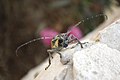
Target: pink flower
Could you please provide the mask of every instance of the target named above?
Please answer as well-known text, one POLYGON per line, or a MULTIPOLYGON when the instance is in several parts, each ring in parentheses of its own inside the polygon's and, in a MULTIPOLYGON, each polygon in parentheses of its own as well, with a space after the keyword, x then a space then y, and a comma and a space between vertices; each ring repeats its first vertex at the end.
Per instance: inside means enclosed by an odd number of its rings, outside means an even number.
POLYGON ((51 28, 47 28, 49 27, 45 28, 39 33, 41 37, 51 37, 48 39, 43 39, 42 41, 45 46, 50 46, 52 38, 58 34, 60 34, 51 28))
POLYGON ((71 30, 70 34, 72 34, 79 39, 81 39, 83 36, 82 31, 77 27, 76 27, 72 26, 72 27, 68 28, 71 30), (71 28, 73 27, 74 27, 75 28, 71 28))
MULTIPOLYGON (((59 33, 52 29, 53 28, 46 27, 48 28, 45 28, 39 33, 41 37, 49 37, 51 38, 43 39, 42 41, 45 46, 50 46, 52 38, 59 34, 59 33)), ((77 27, 71 28, 74 26, 70 27, 69 31, 70 30, 71 30, 70 34, 72 34, 79 39, 81 39, 83 35, 82 36, 82 31, 77 27)))

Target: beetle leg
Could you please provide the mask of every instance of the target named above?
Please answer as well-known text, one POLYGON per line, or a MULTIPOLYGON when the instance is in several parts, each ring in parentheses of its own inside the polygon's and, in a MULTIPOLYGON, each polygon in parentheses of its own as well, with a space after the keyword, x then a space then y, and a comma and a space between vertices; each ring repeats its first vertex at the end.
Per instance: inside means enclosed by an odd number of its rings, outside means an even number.
POLYGON ((65 65, 70 62, 70 58, 66 63, 62 64, 65 65))
POLYGON ((76 45, 80 44, 82 49, 83 47, 83 45, 82 44, 77 37, 76 37, 72 34, 70 34, 70 35, 69 39, 70 37, 70 42, 68 43, 74 42, 72 41, 77 40, 78 43, 76 45), (73 40, 72 38, 73 36, 73 40))
POLYGON ((57 52, 60 56, 60 58, 62 58, 62 54, 61 53, 57 51, 57 52))
POLYGON ((53 57, 51 53, 55 51, 49 49, 48 51, 47 49, 47 51, 49 55, 49 63, 47 67, 44 69, 47 70, 51 64, 51 57, 53 60, 53 57))
POLYGON ((44 69, 47 70, 51 64, 51 58, 54 58, 52 57, 50 52, 48 52, 49 54, 49 65, 44 69))
POLYGON ((53 59, 53 57, 51 53, 55 52, 53 51, 55 50, 50 49, 46 51, 48 52, 48 53, 51 58, 53 59))
POLYGON ((76 45, 80 44, 82 49, 83 47, 82 43, 78 40, 78 38, 76 38, 74 39, 78 41, 78 43, 76 45))

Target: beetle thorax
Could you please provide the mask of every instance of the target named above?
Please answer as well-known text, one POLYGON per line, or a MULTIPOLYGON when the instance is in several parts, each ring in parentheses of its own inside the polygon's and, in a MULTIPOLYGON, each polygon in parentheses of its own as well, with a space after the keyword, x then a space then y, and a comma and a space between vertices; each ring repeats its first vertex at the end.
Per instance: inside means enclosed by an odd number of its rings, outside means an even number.
POLYGON ((63 34, 60 34, 54 37, 51 42, 51 48, 57 48, 55 49, 59 48, 61 49, 62 48, 66 48, 68 45, 68 35, 65 33, 61 33, 63 34))

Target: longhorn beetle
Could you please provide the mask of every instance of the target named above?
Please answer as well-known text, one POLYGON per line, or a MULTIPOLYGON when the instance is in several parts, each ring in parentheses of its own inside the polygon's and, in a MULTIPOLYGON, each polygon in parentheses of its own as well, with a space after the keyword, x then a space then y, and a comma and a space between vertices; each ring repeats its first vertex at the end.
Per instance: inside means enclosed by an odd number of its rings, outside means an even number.
MULTIPOLYGON (((49 64, 45 69, 46 71, 51 64, 51 58, 53 58, 52 54, 50 53, 57 53, 61 56, 59 57, 62 58, 62 56, 60 52, 63 48, 67 48, 69 44, 73 42, 73 41, 77 41, 77 44, 76 45, 80 44, 81 48, 83 48, 82 44, 83 44, 85 43, 81 43, 78 39, 79 38, 77 38, 72 34, 69 33, 72 31, 68 30, 66 33, 62 33, 57 35, 53 38, 52 37, 51 44, 51 49, 48 49, 47 51, 49 55, 49 64)), ((22 47, 30 43, 34 42, 38 40, 45 39, 51 39, 51 37, 40 37, 42 38, 37 38, 27 42, 23 44, 18 47, 17 46, 16 52, 16 56, 18 51, 21 47, 22 47)), ((82 20, 76 24, 75 24, 73 28, 76 27, 82 23, 86 20, 93 19, 91 18, 103 16, 106 17, 107 20, 107 16, 103 14, 98 14, 89 18, 87 18, 83 20, 82 20)))

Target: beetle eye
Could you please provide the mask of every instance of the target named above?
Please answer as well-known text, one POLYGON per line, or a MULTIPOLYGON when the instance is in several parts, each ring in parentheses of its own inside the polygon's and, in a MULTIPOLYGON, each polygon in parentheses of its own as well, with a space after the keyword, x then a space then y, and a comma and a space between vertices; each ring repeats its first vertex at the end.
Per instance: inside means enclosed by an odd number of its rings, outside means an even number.
POLYGON ((59 42, 62 43, 63 41, 63 39, 59 39, 59 42))

